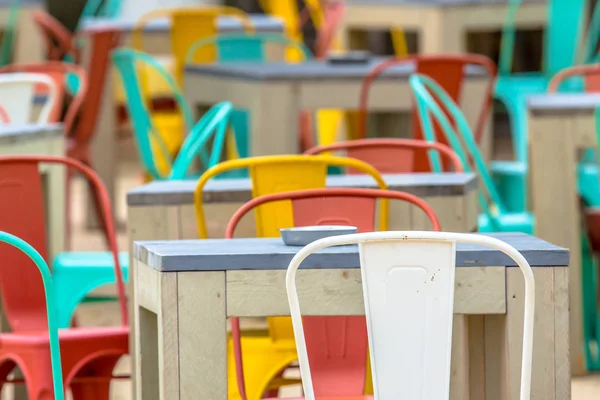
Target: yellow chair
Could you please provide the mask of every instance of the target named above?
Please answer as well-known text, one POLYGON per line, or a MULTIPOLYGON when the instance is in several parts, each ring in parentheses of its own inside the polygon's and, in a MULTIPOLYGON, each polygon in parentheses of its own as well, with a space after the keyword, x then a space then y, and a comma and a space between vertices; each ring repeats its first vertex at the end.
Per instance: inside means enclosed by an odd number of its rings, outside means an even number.
MULTIPOLYGON (((269 194, 313 188, 324 188, 326 184, 327 168, 331 166, 355 169, 373 177, 380 189, 386 189, 387 185, 377 170, 368 164, 352 158, 323 155, 312 156, 296 155, 255 157, 226 161, 211 168, 200 177, 195 190, 195 204, 199 238, 207 238, 208 235, 202 200, 204 187, 211 178, 228 171, 240 169, 248 169, 252 185, 252 196, 257 197, 269 194)), ((269 387, 269 383, 284 369, 297 359, 293 330, 289 317, 271 317, 267 319, 269 336, 255 339, 248 337, 242 337, 243 354, 248 400, 258 400, 269 387)), ((262 205, 255 209, 256 230, 259 237, 279 237, 279 228, 293 227, 293 217, 290 200, 262 205)), ((389 207, 387 199, 380 202, 382 216, 387 216, 389 207)), ((230 400, 233 393, 238 393, 236 381, 229 379, 230 400)), ((228 363, 231 373, 233 360, 233 353, 228 353, 228 363)))
MULTIPOLYGON (((140 51, 144 51, 143 35, 146 25, 153 20, 161 18, 167 18, 171 20, 171 46, 174 57, 169 59, 159 58, 160 63, 181 88, 185 58, 189 45, 197 40, 217 33, 216 19, 223 15, 230 15, 240 17, 244 24, 248 24, 247 14, 236 8, 224 6, 198 6, 200 7, 170 8, 164 8, 153 10, 141 16, 134 26, 132 33, 132 45, 134 49, 140 51)), ((156 112, 151 109, 151 100, 160 97, 172 97, 172 92, 161 74, 145 65, 140 65, 138 73, 141 88, 149 108, 154 123, 169 151, 172 158, 176 156, 183 142, 185 135, 185 125, 180 110, 156 112)), ((195 55, 194 61, 214 62, 216 58, 214 46, 204 49, 195 55)), ((120 80, 116 90, 118 100, 124 103, 125 95, 120 80)), ((227 135, 227 152, 232 153, 230 149, 235 149, 235 144, 232 140, 233 135, 227 135)), ((157 162, 160 166, 168 164, 162 155, 158 155, 157 162)))

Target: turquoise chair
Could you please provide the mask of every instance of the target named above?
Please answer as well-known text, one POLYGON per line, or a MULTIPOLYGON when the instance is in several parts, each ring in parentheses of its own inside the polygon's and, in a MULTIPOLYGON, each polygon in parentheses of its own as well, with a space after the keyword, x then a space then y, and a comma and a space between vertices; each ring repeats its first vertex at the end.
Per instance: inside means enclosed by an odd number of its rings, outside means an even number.
POLYGON ((168 180, 196 178, 188 175, 188 169, 198 155, 203 167, 207 169, 217 164, 221 159, 231 112, 233 108, 232 104, 228 102, 219 103, 210 109, 201 120, 194 124, 191 110, 174 80, 155 59, 148 54, 128 49, 119 49, 113 52, 113 61, 122 79, 126 93, 128 111, 134 127, 134 135, 141 160, 145 170, 154 180, 168 180), (172 157, 163 139, 153 123, 145 102, 136 66, 139 67, 140 63, 144 63, 159 72, 169 85, 174 95, 175 100, 184 117, 186 128, 189 132, 176 158, 172 157), (160 171, 152 146, 153 140, 156 144, 162 158, 167 161, 170 168, 168 172, 160 171), (213 139, 211 152, 209 156, 206 149, 210 139, 213 139))
MULTIPOLYGON (((441 86, 428 76, 420 74, 414 74, 408 79, 414 97, 416 101, 418 114, 427 141, 434 142, 435 136, 433 125, 434 120, 442 128, 450 144, 461 160, 467 172, 473 171, 467 159, 472 159, 482 187, 479 194, 479 201, 483 213, 478 216, 478 227, 480 232, 516 232, 533 233, 534 225, 534 219, 531 213, 510 211, 505 205, 489 173, 474 139, 469 124, 460 108, 444 90, 441 86), (463 145, 456 132, 461 135, 462 140, 467 147, 467 151, 463 150, 463 145), (451 123, 448 118, 447 113, 452 119, 451 123)), ((430 159, 435 170, 440 170, 441 166, 438 155, 430 155, 430 159)))
POLYGON ((21 0, 14 0, 11 4, 9 10, 9 14, 7 24, 7 28, 4 32, 4 34, 0 43, 0 67, 2 67, 9 64, 11 61, 14 45, 14 41, 16 28, 20 12, 21 0))
MULTIPOLYGON (((58 325, 56 314, 56 308, 55 290, 52 276, 44 259, 31 245, 19 238, 6 232, 0 231, 0 241, 16 248, 26 254, 32 260, 39 270, 42 277, 45 293, 48 327, 51 360, 54 394, 54 400, 64 400, 63 378, 60 349, 58 334, 58 325)), ((18 285, 20 283, 14 282, 18 285)))
MULTIPOLYGON (((284 35, 280 34, 259 33, 255 34, 221 34, 199 40, 191 45, 188 50, 186 57, 186 63, 191 64, 193 57, 197 51, 204 47, 215 45, 217 50, 217 62, 222 63, 248 62, 263 63, 268 60, 266 45, 271 44, 279 44, 295 48, 299 50, 305 60, 311 59, 312 55, 309 49, 302 43, 294 40, 284 35)), ((248 127, 249 115, 246 110, 236 108, 232 115, 232 123, 238 155, 242 158, 248 157, 250 153, 248 146, 249 131, 248 127)))
MULTIPOLYGON (((523 0, 511 0, 508 6, 505 25, 502 35, 499 64, 499 75, 497 83, 495 97, 503 103, 509 114, 515 161, 496 161, 491 164, 492 175, 508 211, 522 212, 526 209, 527 189, 526 177, 528 168, 527 129, 527 96, 545 93, 550 79, 554 74, 563 69, 577 64, 579 45, 582 43, 586 0, 548 0, 548 21, 545 32, 543 68, 541 72, 511 74, 515 34, 515 17, 523 0)), ((593 21, 588 32, 585 48, 584 61, 588 62, 592 60, 594 48, 600 29, 600 22, 593 21)), ((576 90, 581 87, 575 82, 562 90, 576 90)), ((600 18, 599 6, 595 7, 594 18, 600 18)))

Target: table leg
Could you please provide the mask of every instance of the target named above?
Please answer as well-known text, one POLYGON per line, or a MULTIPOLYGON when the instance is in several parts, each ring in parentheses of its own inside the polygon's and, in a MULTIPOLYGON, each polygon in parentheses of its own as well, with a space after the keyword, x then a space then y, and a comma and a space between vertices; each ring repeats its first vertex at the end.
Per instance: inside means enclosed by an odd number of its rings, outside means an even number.
POLYGON ((15 39, 15 43, 13 61, 20 63, 29 63, 42 62, 44 59, 44 46, 41 34, 38 29, 32 16, 32 11, 43 10, 42 3, 37 6, 23 6, 19 16, 18 31, 15 39))
POLYGON ((530 115, 530 149, 536 149, 529 152, 530 162, 530 179, 532 210, 536 220, 536 235, 544 240, 571 250, 569 275, 570 287, 570 345, 572 373, 576 375, 585 373, 585 363, 583 349, 583 335, 581 281, 581 234, 576 172, 577 132, 570 120, 561 115, 547 116, 530 115))
POLYGON ((160 273, 141 263, 136 262, 136 278, 139 283, 134 296, 136 311, 134 315, 134 351, 136 355, 135 379, 137 400, 150 400, 154 399, 166 400, 179 399, 179 347, 178 300, 177 291, 178 281, 176 273, 160 273))
MULTIPOLYGON (((568 311, 568 283, 567 268, 537 267, 533 269, 536 288, 532 376, 531 381, 531 400, 561 400, 570 398, 570 374, 568 348, 568 330, 566 322, 568 311)), ((522 272, 517 268, 507 268, 506 288, 507 302, 507 312, 505 317, 496 319, 497 324, 486 325, 486 366, 492 367, 486 371, 486 400, 519 398, 522 349, 523 341, 524 283, 522 272), (497 363, 501 368, 493 367, 497 363)))
POLYGON ((243 103, 250 103, 248 110, 250 114, 250 155, 255 156, 289 154, 299 154, 299 116, 298 91, 293 83, 283 82, 273 82, 275 83, 262 84, 257 93, 252 94, 253 98, 249 101, 243 103))
POLYGON ((227 371, 227 328, 225 272, 178 272, 178 286, 179 342, 180 394, 182 399, 227 399, 228 392, 227 371))

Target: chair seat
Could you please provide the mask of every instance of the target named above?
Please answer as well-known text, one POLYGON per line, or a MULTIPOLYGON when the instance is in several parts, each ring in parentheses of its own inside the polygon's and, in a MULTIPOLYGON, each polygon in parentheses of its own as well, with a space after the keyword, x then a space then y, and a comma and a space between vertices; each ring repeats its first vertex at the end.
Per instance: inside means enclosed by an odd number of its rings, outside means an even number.
POLYGON ((497 228, 493 225, 489 218, 486 214, 480 214, 478 217, 478 231, 483 233, 488 232, 520 232, 528 234, 533 234, 535 223, 535 218, 531 212, 510 212, 512 213, 507 213, 499 217, 499 223, 501 225, 497 228))
MULTIPOLYGON (((92 272, 105 269, 113 269, 114 267, 112 255, 110 252, 64 252, 58 254, 53 261, 53 275, 57 274, 57 269, 83 270, 92 272)), ((125 281, 128 281, 129 258, 128 252, 119 252, 119 260, 123 273, 125 281)))
MULTIPOLYGON (((93 328, 81 328, 59 329, 59 339, 62 352, 68 351, 70 345, 75 345, 81 342, 91 343, 95 343, 100 347, 104 347, 107 341, 121 345, 118 347, 128 346, 129 327, 95 327, 93 328)), ((32 331, 30 332, 0 334, 0 346, 10 345, 13 348, 20 345, 27 346, 43 346, 47 347, 49 343, 48 331, 32 331)))

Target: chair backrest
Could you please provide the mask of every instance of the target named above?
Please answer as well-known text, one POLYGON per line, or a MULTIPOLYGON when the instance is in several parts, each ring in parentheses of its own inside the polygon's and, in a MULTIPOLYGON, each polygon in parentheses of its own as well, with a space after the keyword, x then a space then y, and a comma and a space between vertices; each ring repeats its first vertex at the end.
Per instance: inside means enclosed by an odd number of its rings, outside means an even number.
POLYGON ((344 2, 340 1, 331 1, 326 3, 324 13, 324 22, 317 32, 317 37, 315 45, 315 54, 317 58, 324 58, 330 49, 334 41, 344 17, 346 6, 344 2))
MULTIPOLYGON (((368 95, 371 84, 387 69, 397 64, 414 63, 416 72, 432 76, 444 89, 456 103, 460 103, 461 94, 466 75, 466 66, 481 66, 489 78, 485 96, 482 100, 482 106, 475 131, 475 139, 479 144, 481 140, 493 99, 497 71, 493 62, 488 57, 472 54, 463 55, 418 55, 399 58, 391 58, 383 61, 374 67, 364 79, 361 91, 359 109, 359 138, 366 138, 368 102, 368 95)), ((413 139, 424 139, 423 128, 419 119, 418 111, 413 107, 412 117, 413 139)), ((413 171, 420 172, 429 171, 429 161, 426 154, 417 154, 415 157, 413 171)), ((449 145, 441 130, 435 126, 435 136, 438 142, 449 145)))
POLYGON ((15 40, 17 25, 19 17, 21 5, 21 0, 13 0, 10 5, 7 23, 0 41, 0 67, 9 64, 12 60, 14 44, 15 40))
POLYGON ((37 10, 31 14, 46 44, 47 52, 47 59, 53 61, 61 61, 67 57, 72 57, 76 63, 79 61, 79 52, 75 44, 75 40, 73 34, 63 25, 51 15, 45 11, 37 10))
POLYGON ((49 62, 25 64, 10 64, 0 69, 0 74, 7 73, 16 73, 20 72, 29 73, 41 73, 50 76, 53 80, 57 89, 57 99, 52 110, 49 118, 49 122, 57 122, 61 120, 62 116, 62 104, 65 93, 65 83, 66 79, 69 74, 74 75, 79 83, 77 92, 70 104, 64 117, 64 131, 70 135, 76 118, 80 111, 87 94, 87 87, 88 85, 87 74, 83 68, 77 65, 69 63, 56 61, 47 61, 49 62))
POLYGON ((266 49, 266 45, 273 43, 296 48, 305 61, 312 57, 311 53, 304 43, 296 41, 282 34, 262 33, 240 34, 235 33, 233 34, 221 34, 202 39, 193 43, 189 46, 187 54, 185 59, 187 63, 194 63, 197 54, 210 46, 216 46, 216 59, 220 62, 254 62, 261 63, 267 61, 266 49))
POLYGON ((49 75, 38 73, 11 73, 9 74, 0 74, 0 90, 2 94, 0 97, 0 103, 8 114, 11 123, 18 124, 27 124, 32 122, 43 123, 47 123, 50 119, 50 112, 57 107, 58 99, 58 89, 53 79, 49 75), (37 121, 32 121, 32 112, 36 94, 35 91, 36 85, 44 85, 47 89, 47 96, 38 116, 37 121))
POLYGON ((289 265, 286 276, 286 287, 296 341, 304 393, 307 400, 316 400, 296 284, 297 269, 305 258, 316 251, 333 246, 358 244, 362 282, 375 396, 381 399, 449 399, 456 247, 457 242, 491 247, 504 253, 515 261, 523 273, 525 282, 525 298, 520 400, 528 400, 530 393, 535 300, 535 284, 532 270, 525 258, 513 247, 497 239, 481 235, 439 232, 398 231, 365 233, 324 238, 307 245, 296 254, 289 265))
MULTIPOLYGON (((436 165, 430 162, 432 171, 439 172, 439 155, 443 156, 444 161, 449 161, 455 172, 463 172, 462 162, 455 152, 447 146, 436 142, 428 142, 424 140, 404 139, 359 139, 350 141, 345 141, 323 146, 318 146, 310 149, 303 154, 308 155, 315 155, 333 151, 344 150, 347 156, 366 162, 373 166, 382 174, 405 173, 412 171, 414 155, 419 151, 428 153, 430 158, 434 157, 438 158, 436 165)), ((350 169, 345 172, 349 174, 359 172, 350 169)))
MULTIPOLYGON (((228 224, 225 237, 233 238, 235 229, 240 220, 250 211, 262 205, 285 200, 291 201, 293 213, 293 226, 328 225, 332 224, 341 225, 356 226, 359 232, 373 232, 376 228, 375 219, 377 200, 384 198, 404 201, 415 205, 425 212, 435 231, 440 231, 440 223, 435 213, 425 201, 411 194, 386 190, 347 188, 333 189, 314 189, 280 193, 258 197, 246 203, 233 215, 228 224)), ((367 336, 364 317, 304 317, 304 324, 316 393, 320 396, 349 396, 362 394, 365 385, 367 336), (344 374, 331 374, 331 370, 343 370, 344 374)), ((234 351, 241 353, 239 338, 239 320, 232 320, 232 328, 234 351)), ((241 363, 237 362, 236 369, 240 393, 245 392, 243 369, 241 363)), ((379 229, 385 231, 388 227, 388 214, 380 213, 379 229)))
POLYGON ((581 65, 568 68, 562 70, 552 77, 548 87, 548 92, 552 93, 557 91, 561 84, 566 80, 573 77, 580 76, 583 78, 585 92, 600 92, 600 63, 596 64, 588 65, 581 65))
MULTIPOLYGON (((4 231, 0 231, 0 240, 3 244, 0 247, 0 253, 10 255, 10 260, 17 260, 19 264, 12 264, 7 261, 3 263, 3 269, 11 269, 17 266, 27 268, 27 265, 33 263, 37 268, 36 273, 41 279, 45 296, 46 310, 46 317, 49 336, 51 363, 54 394, 54 400, 64 400, 64 395, 61 356, 58 335, 58 323, 56 315, 56 308, 52 305, 56 304, 52 277, 46 262, 39 252, 29 244, 18 237, 4 231)), ((13 280, 11 284, 22 287, 23 282, 19 280, 13 280)))
POLYGON ((416 102, 419 117, 428 141, 435 141, 432 125, 434 121, 440 125, 450 144, 461 160, 464 168, 468 172, 473 171, 468 160, 472 159, 481 184, 479 199, 482 211, 489 216, 493 224, 498 227, 497 217, 507 211, 503 203, 474 139, 468 123, 460 108, 446 92, 430 77, 420 74, 412 74, 409 80, 413 96, 416 102), (463 148, 463 142, 466 147, 466 152, 463 148), (448 116, 452 119, 450 123, 448 116))
MULTIPOLYGON (((45 223, 44 199, 42 189, 42 178, 40 172, 40 163, 71 168, 85 177, 98 194, 104 223, 107 228, 109 247, 113 257, 122 324, 127 326, 127 309, 123 279, 119 261, 112 209, 106 190, 98 175, 94 171, 75 160, 63 157, 39 156, 0 156, 0 196, 3 200, 3 206, 0 210, 0 229, 11 233, 23 239, 36 248, 44 259, 48 258, 45 223)), ((19 332, 46 329, 45 312, 46 307, 43 292, 42 282, 37 271, 24 267, 22 257, 13 252, 0 252, 0 257, 6 264, 14 267, 0 269, 0 285, 5 314, 13 332, 19 332), (20 285, 15 285, 11 282, 20 282, 20 285)))
POLYGON ((142 163, 146 171, 155 179, 183 179, 192 160, 199 152, 206 169, 216 165, 219 161, 232 107, 228 102, 221 103, 211 108, 198 123, 194 123, 193 117, 185 98, 172 76, 152 57, 145 53, 123 48, 113 52, 113 60, 125 87, 128 110, 132 118, 136 142, 142 163), (186 128, 189 132, 177 159, 173 160, 161 135, 148 110, 147 97, 138 74, 141 69, 146 70, 150 68, 154 69, 168 84, 173 94, 177 105, 184 117, 186 128), (210 156, 206 155, 205 147, 214 132, 216 134, 210 156), (165 161, 166 165, 159 165, 156 160, 155 154, 160 154, 165 161))
MULTIPOLYGON (((269 194, 305 189, 322 188, 326 187, 327 166, 334 166, 357 169, 373 177, 380 189, 387 189, 386 183, 377 170, 368 164, 355 159, 344 157, 324 156, 287 155, 285 156, 270 156, 254 157, 225 161, 211 168, 200 177, 195 192, 195 204, 198 229, 200 238, 208 238, 203 205, 203 188, 211 178, 230 170, 248 169, 252 187, 252 197, 257 197, 269 194)), ((258 207, 255 212, 258 237, 278 237, 280 226, 292 226, 292 215, 290 202, 282 202, 258 207)), ((382 212, 387 212, 388 206, 387 201, 381 201, 382 212)))
MULTIPOLYGON (((552 76, 562 69, 572 66, 576 63, 578 49, 583 37, 584 17, 586 10, 586 0, 548 0, 547 5, 547 20, 544 37, 544 49, 542 69, 546 75, 552 76)), ((499 69, 500 75, 509 75, 512 69, 516 28, 515 20, 523 0, 509 0, 507 7, 505 21, 502 33, 499 61, 499 69)))

